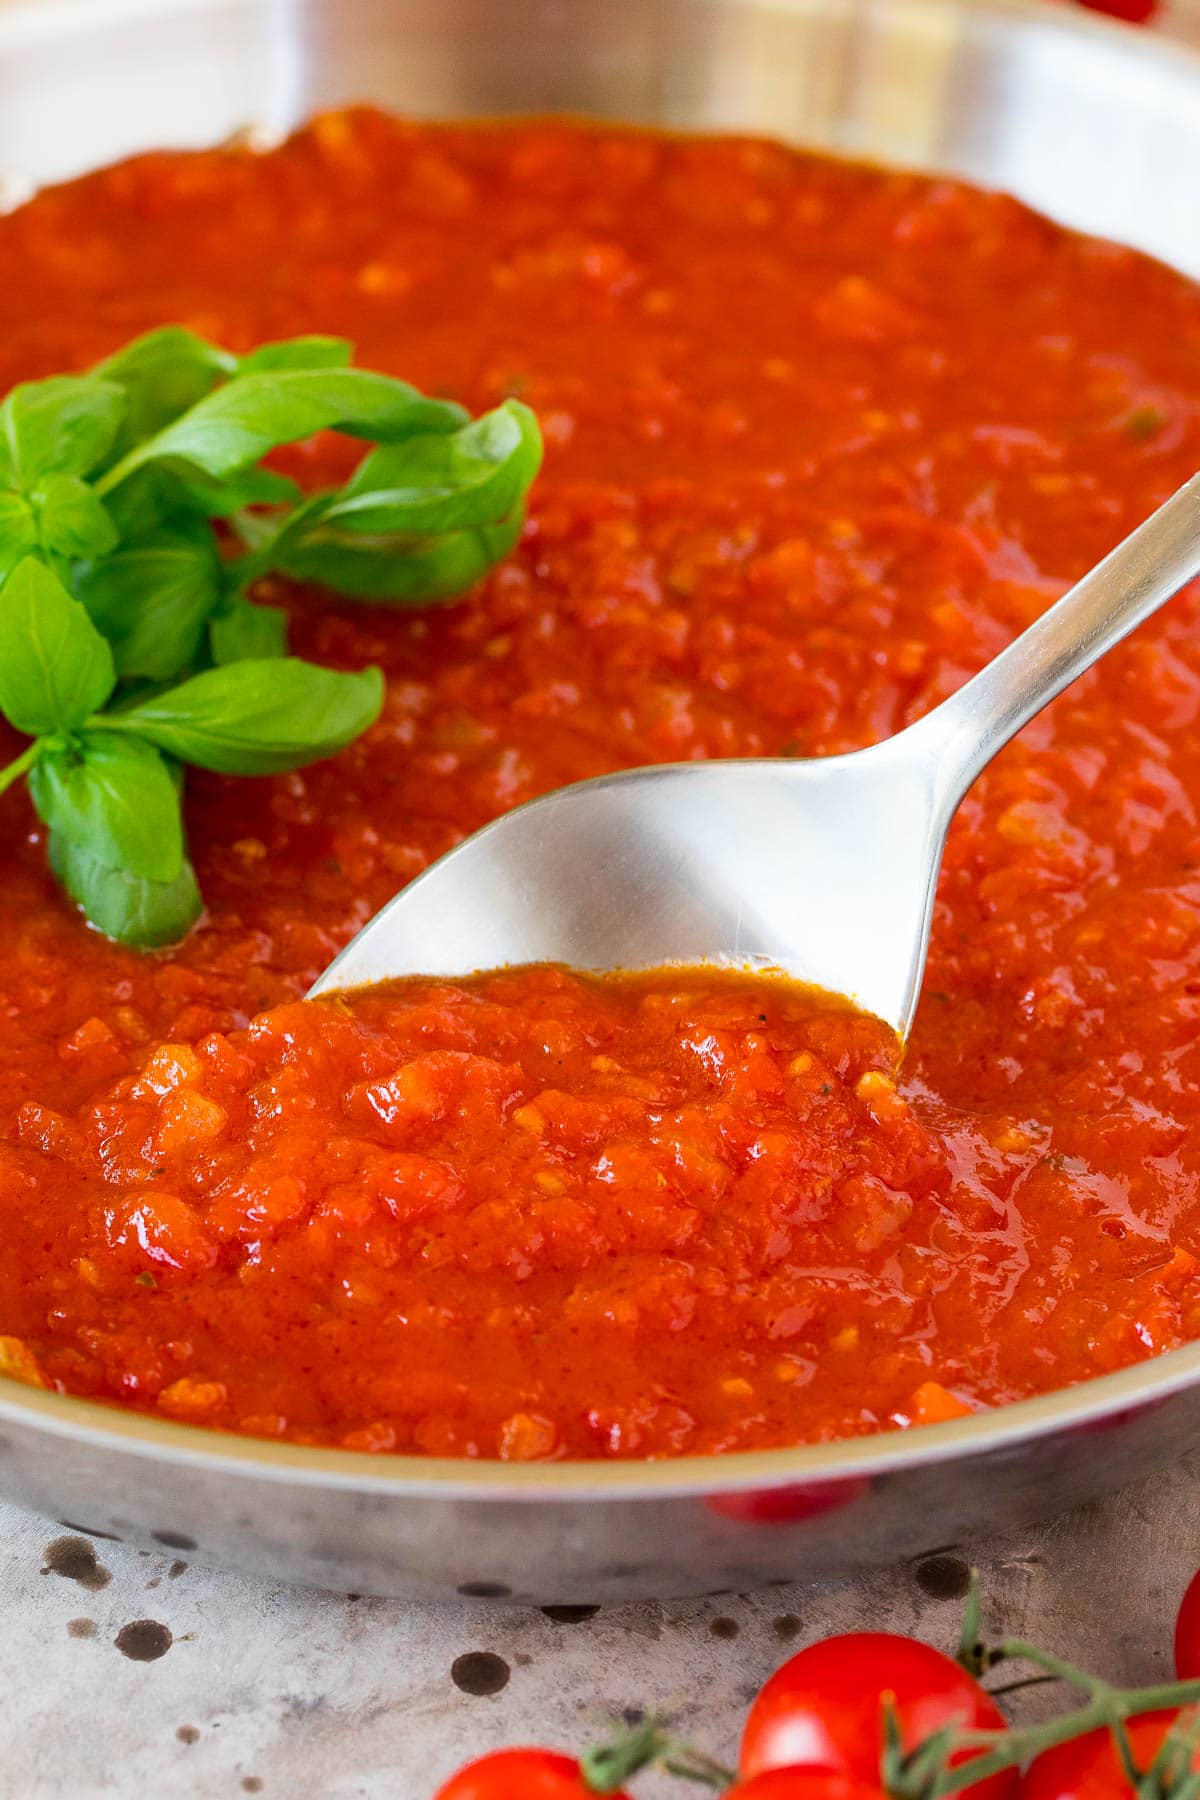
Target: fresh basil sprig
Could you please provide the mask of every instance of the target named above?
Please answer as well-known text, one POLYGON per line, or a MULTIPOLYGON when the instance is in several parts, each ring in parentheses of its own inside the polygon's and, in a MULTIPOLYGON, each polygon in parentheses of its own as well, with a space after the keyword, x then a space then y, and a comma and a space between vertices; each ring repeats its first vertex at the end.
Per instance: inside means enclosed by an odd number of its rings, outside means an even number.
POLYGON ((376 719, 383 703, 383 679, 377 668, 344 674, 292 658, 239 661, 163 688, 136 705, 107 706, 118 680, 111 645, 47 564, 29 556, 18 565, 0 591, 0 708, 33 742, 0 776, 0 791, 27 774, 34 806, 49 830, 50 863, 60 882, 102 930, 121 941, 147 946, 169 942, 187 930, 202 910, 199 891, 186 851, 178 770, 183 762, 232 774, 273 774, 342 750, 376 719))
POLYGON ((302 336, 236 356, 178 325, 145 334, 88 373, 20 385, 0 403, 0 713, 32 740, 0 776, 0 793, 26 775, 34 806, 47 827, 50 868, 98 928, 122 942, 149 947, 177 940, 198 917, 203 904, 188 856, 181 806, 183 764, 238 775, 272 774, 337 753, 375 721, 384 701, 379 670, 342 674, 287 656, 287 615, 253 600, 253 583, 271 571, 324 585, 352 598, 419 606, 462 592, 515 543, 523 523, 525 496, 541 462, 541 440, 533 413, 513 400, 477 419, 390 376, 350 366, 351 344, 332 337, 302 336), (309 495, 261 461, 274 450, 323 429, 376 443, 342 488, 309 495))

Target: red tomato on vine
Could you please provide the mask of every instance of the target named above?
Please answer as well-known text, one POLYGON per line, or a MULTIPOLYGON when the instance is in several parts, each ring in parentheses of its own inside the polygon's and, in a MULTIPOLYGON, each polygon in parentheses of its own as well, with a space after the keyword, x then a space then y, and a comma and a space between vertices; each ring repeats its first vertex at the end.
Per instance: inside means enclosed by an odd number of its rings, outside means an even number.
MULTIPOLYGON (((595 1800, 594 1790, 585 1785, 577 1760, 569 1756, 538 1748, 516 1748, 488 1754, 461 1769, 438 1791, 435 1800, 595 1800)), ((619 1793, 613 1800, 628 1800, 628 1796, 619 1793)))
POLYGON ((767 1770, 728 1790, 721 1800, 887 1800, 880 1788, 828 1769, 803 1766, 767 1770))
MULTIPOLYGON (((826 1768, 877 1789, 880 1785, 884 1697, 892 1696, 904 1750, 912 1749, 946 1724, 985 1730, 1003 1729, 1005 1722, 994 1701, 958 1663, 927 1645, 891 1633, 856 1633, 827 1639, 800 1652, 774 1674, 752 1705, 742 1741, 740 1771, 743 1778, 768 1770, 806 1765, 826 1768)), ((1020 1782, 1015 1771, 1006 1771, 968 1789, 969 1800, 1014 1800, 1020 1782)))
POLYGON ((1180 1680, 1200 1678, 1200 1571, 1192 1579, 1184 1595, 1177 1617, 1174 1647, 1176 1674, 1180 1680))
MULTIPOLYGON (((1042 1752, 1030 1766, 1023 1783, 1022 1800, 1132 1800, 1134 1790, 1119 1758, 1110 1730, 1101 1728, 1042 1752)), ((1127 1720, 1126 1729, 1135 1765, 1146 1771, 1154 1761, 1171 1726, 1180 1715, 1174 1710, 1159 1710, 1127 1720)), ((1191 1759, 1192 1770, 1200 1769, 1200 1750, 1194 1750, 1191 1759)))

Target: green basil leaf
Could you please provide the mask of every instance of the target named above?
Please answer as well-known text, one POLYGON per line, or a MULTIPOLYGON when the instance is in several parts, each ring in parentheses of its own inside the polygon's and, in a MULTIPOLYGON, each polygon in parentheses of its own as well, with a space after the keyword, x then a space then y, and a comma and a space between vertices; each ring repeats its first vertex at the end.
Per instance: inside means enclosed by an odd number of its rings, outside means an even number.
POLYGON ((0 583, 15 566, 38 547, 37 525, 31 505, 23 497, 13 493, 0 491, 0 583))
POLYGON ((224 482, 235 478, 277 446, 303 439, 322 429, 336 429, 349 435, 391 442, 421 433, 455 430, 468 416, 456 405, 426 398, 410 385, 388 376, 356 368, 270 370, 232 380, 200 400, 184 415, 151 438, 135 446, 98 484, 102 494, 126 480, 134 471, 150 461, 181 465, 224 482))
POLYGON ((207 518, 226 517, 252 506, 293 505, 301 499, 302 492, 298 484, 290 478, 270 468, 254 467, 227 482, 212 480, 197 473, 178 481, 180 504, 207 518))
POLYGON ((0 708, 18 730, 36 736, 71 730, 89 717, 112 693, 116 677, 111 649, 80 603, 72 598, 56 575, 39 560, 29 556, 14 569, 0 591, 0 708))
POLYGON ((120 729, 133 732, 183 761, 226 774, 269 774, 289 770, 339 752, 369 727, 380 714, 385 688, 379 669, 344 674, 293 658, 244 660, 204 672, 120 715, 120 729))
POLYGON ((167 682, 195 663, 203 638, 205 626, 222 594, 221 564, 211 532, 205 525, 180 523, 172 530, 161 529, 76 573, 76 589, 91 618, 111 644, 118 676, 167 682))
POLYGON ((272 567, 297 579, 319 583, 357 599, 417 604, 461 595, 517 543, 521 532, 525 494, 541 462, 542 444, 534 414, 517 402, 509 402, 460 431, 437 438, 427 436, 371 452, 347 485, 336 493, 315 496, 289 516, 259 556, 272 567))
POLYGON ((425 534, 495 523, 510 515, 533 481, 542 460, 542 442, 535 415, 521 403, 511 400, 454 432, 423 436, 377 449, 365 458, 325 515, 325 526, 373 536, 401 533, 425 534))
POLYGON ((301 540, 271 559, 274 567, 295 579, 320 584, 353 598, 374 602, 418 605, 462 595, 517 545, 524 521, 521 510, 496 525, 458 531, 423 540, 406 536, 366 538, 317 520, 301 540))
POLYGON ((42 381, 20 384, 11 390, 0 405, 0 480, 5 486, 29 489, 50 473, 87 475, 103 461, 114 442, 126 408, 126 395, 119 386, 90 376, 55 376, 42 381))
POLYGON ((138 538, 170 520, 185 507, 180 484, 167 470, 151 465, 140 469, 129 479, 106 495, 103 503, 117 528, 120 538, 125 541, 138 538))
POLYGON ((192 864, 185 858, 175 880, 163 883, 135 876, 124 870, 109 868, 85 847, 57 832, 50 832, 47 847, 51 868, 62 886, 81 907, 92 924, 113 940, 138 948, 154 948, 173 943, 185 936, 202 912, 202 902, 192 864))
POLYGON ((111 490, 105 503, 123 540, 138 539, 157 527, 177 523, 182 516, 199 519, 227 517, 254 505, 293 505, 301 499, 301 490, 293 480, 269 468, 252 468, 229 482, 214 481, 195 470, 174 469, 149 463, 111 490))
POLYGON ((127 395, 127 411, 116 449, 120 454, 180 416, 239 366, 237 358, 182 326, 169 325, 145 333, 96 366, 91 373, 122 388, 127 395))
POLYGON ((208 628, 212 660, 219 666, 245 660, 280 658, 287 656, 288 620, 284 609, 238 600, 228 611, 212 618, 208 628))
POLYGON ((266 344, 239 358, 235 374, 238 379, 268 370, 313 369, 344 367, 349 364, 353 353, 353 344, 347 339, 313 334, 266 344))
POLYGON ((107 510, 90 485, 79 476, 59 473, 46 476, 33 491, 32 500, 40 543, 46 551, 70 560, 105 556, 116 547, 118 532, 107 510))
POLYGON ((138 739, 100 730, 82 733, 77 747, 43 752, 30 771, 29 785, 38 814, 50 829, 82 847, 107 867, 165 884, 178 878, 184 853, 179 794, 164 759, 154 748, 138 739))

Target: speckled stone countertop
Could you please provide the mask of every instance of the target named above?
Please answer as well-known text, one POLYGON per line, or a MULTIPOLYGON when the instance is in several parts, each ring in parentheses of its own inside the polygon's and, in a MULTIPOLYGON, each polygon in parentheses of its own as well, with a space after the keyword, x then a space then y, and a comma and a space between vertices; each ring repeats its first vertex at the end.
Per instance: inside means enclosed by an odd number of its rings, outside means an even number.
MULTIPOLYGON (((1185 1582, 1200 1561, 1200 1459, 1192 1458, 1161 1479, 1049 1524, 996 1542, 958 1547, 867 1581, 624 1607, 526 1610, 476 1602, 436 1608, 301 1589, 200 1567, 183 1551, 150 1552, 0 1508, 5 1575, 0 1712, 0 1800, 139 1800, 154 1794, 220 1800, 254 1793, 296 1800, 429 1800, 441 1779, 473 1753, 524 1740, 580 1748, 628 1707, 670 1708, 690 1735, 718 1756, 733 1757, 748 1698, 789 1651, 831 1631, 864 1626, 915 1631, 947 1649, 955 1641, 969 1560, 982 1568, 992 1629, 1034 1638, 1110 1675, 1141 1682, 1169 1677, 1173 1615, 1185 1582)), ((637 1784, 637 1800, 662 1800, 679 1786, 650 1779, 637 1784)), ((1045 1689, 1033 1689, 1025 1708, 1053 1705, 1045 1689)))

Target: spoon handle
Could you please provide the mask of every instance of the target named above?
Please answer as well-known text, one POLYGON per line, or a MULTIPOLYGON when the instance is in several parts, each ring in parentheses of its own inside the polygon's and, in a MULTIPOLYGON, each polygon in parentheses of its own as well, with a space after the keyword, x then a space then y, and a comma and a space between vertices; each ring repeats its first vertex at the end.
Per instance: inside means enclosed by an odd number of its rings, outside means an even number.
POLYGON ((1200 573, 1200 478, 1198 474, 956 693, 901 735, 936 764, 937 785, 951 811, 996 752, 1070 683, 1200 573))

